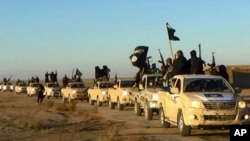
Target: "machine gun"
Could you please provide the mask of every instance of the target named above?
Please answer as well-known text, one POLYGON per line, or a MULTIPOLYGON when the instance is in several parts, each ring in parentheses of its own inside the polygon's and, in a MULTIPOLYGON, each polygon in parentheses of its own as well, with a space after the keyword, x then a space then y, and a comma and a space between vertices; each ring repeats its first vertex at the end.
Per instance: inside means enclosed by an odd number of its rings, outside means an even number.
POLYGON ((6 83, 10 81, 12 77, 12 74, 7 80, 5 76, 3 79, 3 82, 6 83))

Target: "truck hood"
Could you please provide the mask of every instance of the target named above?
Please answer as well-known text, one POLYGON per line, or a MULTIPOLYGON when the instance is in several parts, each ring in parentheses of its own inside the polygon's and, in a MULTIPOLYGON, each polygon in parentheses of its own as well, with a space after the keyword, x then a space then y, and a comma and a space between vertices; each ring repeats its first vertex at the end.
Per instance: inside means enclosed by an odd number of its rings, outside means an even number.
POLYGON ((186 95, 190 100, 201 101, 214 101, 216 100, 221 101, 225 101, 236 100, 236 94, 231 93, 219 92, 208 92, 206 93, 202 92, 200 93, 187 93, 186 95))

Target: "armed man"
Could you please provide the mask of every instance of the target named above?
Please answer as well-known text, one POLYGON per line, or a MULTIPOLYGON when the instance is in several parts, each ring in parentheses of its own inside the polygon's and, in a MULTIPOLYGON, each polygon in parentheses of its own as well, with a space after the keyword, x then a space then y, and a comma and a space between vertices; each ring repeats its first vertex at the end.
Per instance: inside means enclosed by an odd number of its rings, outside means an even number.
POLYGON ((194 51, 193 49, 190 53, 191 57, 188 61, 188 65, 190 72, 190 74, 204 74, 203 67, 203 63, 202 59, 197 57, 195 49, 194 51))

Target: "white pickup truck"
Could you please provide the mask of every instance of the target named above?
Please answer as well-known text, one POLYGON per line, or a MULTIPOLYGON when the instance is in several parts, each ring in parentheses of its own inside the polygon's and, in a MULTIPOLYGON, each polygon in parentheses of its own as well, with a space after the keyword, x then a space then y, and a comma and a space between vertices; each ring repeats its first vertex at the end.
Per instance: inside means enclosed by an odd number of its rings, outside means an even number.
POLYGON ((158 115, 158 109, 157 105, 158 101, 158 92, 163 86, 163 78, 161 74, 144 74, 142 78, 141 83, 139 86, 139 91, 137 88, 137 91, 133 91, 132 96, 132 101, 134 101, 134 110, 136 115, 139 116, 144 112, 145 120, 152 120, 153 118, 153 114, 155 111, 158 115))
POLYGON ((36 82, 34 83, 29 83, 28 87, 27 88, 27 96, 31 96, 32 97, 34 95, 38 95, 38 94, 40 87, 41 84, 36 82))
POLYGON ((49 83, 45 83, 44 90, 45 88, 44 95, 45 97, 49 99, 51 97, 57 97, 55 98, 61 97, 61 89, 58 83, 56 82, 47 82, 49 83))
POLYGON ((15 92, 16 94, 25 93, 26 95, 27 91, 27 84, 24 82, 20 82, 16 84, 15 87, 15 92))
POLYGON ((109 101, 108 96, 108 90, 109 88, 113 88, 114 84, 113 82, 109 82, 103 81, 105 82, 96 82, 95 86, 94 87, 89 89, 88 92, 88 96, 90 105, 93 105, 95 101, 96 102, 98 106, 102 106, 102 103, 107 102, 109 101))
POLYGON ((114 109, 115 107, 116 104, 119 111, 124 109, 124 106, 131 105, 130 97, 130 93, 132 93, 133 86, 135 83, 135 79, 133 78, 129 79, 121 79, 117 80, 117 81, 113 88, 108 89, 109 101, 109 105, 110 109, 114 109))
POLYGON ((238 93, 242 90, 234 88, 224 79, 220 76, 210 75, 177 75, 172 78, 172 85, 170 90, 163 90, 158 92, 159 96, 158 105, 161 124, 163 128, 169 128, 171 124, 173 125, 177 125, 182 136, 189 136, 192 128, 205 129, 215 129, 215 127, 221 129, 228 129, 230 125, 236 124, 237 125, 245 124, 249 124, 249 112, 247 106, 247 104, 238 93))
POLYGON ((67 100, 65 99, 67 99, 69 103, 70 103, 75 100, 79 100, 83 101, 84 100, 88 100, 88 94, 87 96, 88 87, 85 86, 83 82, 69 82, 66 87, 61 89, 62 100, 65 101, 67 100))

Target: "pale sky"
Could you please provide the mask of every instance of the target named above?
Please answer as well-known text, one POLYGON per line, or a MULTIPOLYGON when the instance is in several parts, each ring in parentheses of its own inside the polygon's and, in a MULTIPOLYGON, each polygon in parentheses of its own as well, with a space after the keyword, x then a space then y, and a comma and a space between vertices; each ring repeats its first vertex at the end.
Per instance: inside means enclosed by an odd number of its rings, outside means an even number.
POLYGON ((13 74, 13 79, 28 79, 32 76, 38 76, 43 79, 46 72, 57 70, 59 79, 66 75, 71 76, 72 70, 78 68, 83 74, 83 78, 94 78, 94 67, 106 65, 111 69, 111 78, 117 73, 118 77, 133 77, 137 70, 130 62, 129 57, 136 46, 143 45, 149 46, 148 56, 152 56, 153 59, 151 63, 156 63, 158 68, 160 65, 158 61, 160 58, 158 51, 160 49, 164 58, 171 57, 170 46, 167 34, 166 21, 176 30, 175 35, 180 38, 180 41, 172 41, 172 47, 174 52, 181 49, 188 60, 190 56, 189 52, 194 49, 198 51, 198 44, 201 43, 202 53, 202 57, 208 64, 212 59, 211 53, 215 51, 216 64, 235 65, 249 65, 250 47, 250 0, 209 0, 205 1, 199 0, 93 0, 0 0, 0 77, 8 77, 13 74))

